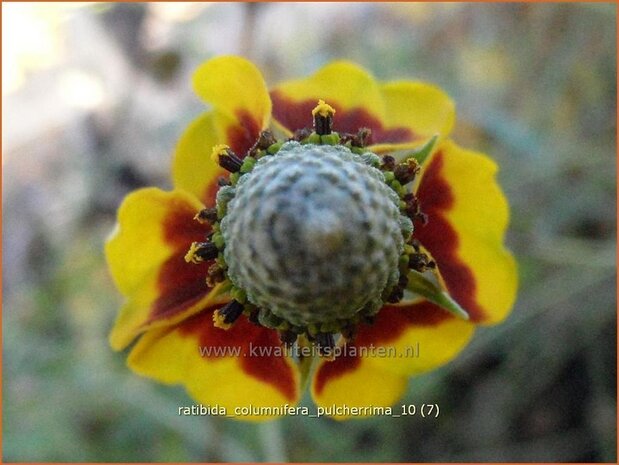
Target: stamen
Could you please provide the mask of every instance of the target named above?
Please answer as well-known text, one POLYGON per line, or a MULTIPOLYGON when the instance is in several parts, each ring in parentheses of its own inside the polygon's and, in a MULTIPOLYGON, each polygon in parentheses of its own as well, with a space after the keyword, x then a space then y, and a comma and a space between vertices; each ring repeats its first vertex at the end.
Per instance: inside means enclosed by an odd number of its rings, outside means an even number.
POLYGON ((295 332, 287 330, 283 330, 285 331, 279 331, 278 334, 279 332, 280 341, 287 347, 291 347, 296 341, 298 336, 295 332))
POLYGON ((184 258, 187 263, 192 263, 197 264, 207 260, 211 260, 216 258, 219 254, 219 250, 215 244, 211 242, 193 242, 190 247, 184 258))
POLYGON ((226 279, 225 271, 219 264, 213 263, 209 268, 207 272, 206 282, 208 287, 215 287, 216 284, 222 282, 226 279))
POLYGON ((255 325, 260 326, 262 326, 259 320, 259 309, 254 309, 254 310, 250 312, 248 316, 248 320, 255 325))
POLYGON ((240 170, 242 165, 242 161, 230 148, 230 147, 224 144, 218 144, 213 147, 211 158, 214 162, 218 164, 223 168, 232 173, 236 173, 240 170))
POLYGON ((349 141, 351 147, 362 148, 366 146, 369 139, 371 135, 371 129, 367 128, 360 128, 357 133, 358 134, 346 133, 341 135, 340 143, 345 146, 349 141))
POLYGON ((365 147, 372 133, 371 129, 367 128, 360 128, 357 133, 357 135, 351 140, 352 146, 361 148, 365 147))
POLYGON ((261 132, 258 139, 250 151, 250 154, 254 148, 260 150, 264 150, 268 149, 271 145, 275 144, 277 141, 273 134, 270 131, 266 130, 261 132))
POLYGON ((240 316, 243 312, 244 308, 243 304, 242 304, 235 300, 233 300, 227 304, 223 307, 217 310, 213 314, 213 318, 214 326, 225 330, 229 329, 240 316))
POLYGON ((333 120, 333 116, 335 113, 335 109, 320 99, 317 106, 312 110, 312 115, 314 118, 314 126, 315 132, 319 135, 326 135, 331 134, 332 130, 333 120))
POLYGON ((315 338, 315 344, 318 350, 319 355, 329 361, 335 360, 335 353, 334 355, 335 344, 333 334, 329 333, 318 333, 315 338))
POLYGON ((202 210, 195 215, 193 219, 197 221, 202 224, 206 224, 207 223, 212 224, 216 222, 218 218, 217 217, 217 211, 216 207, 207 208, 202 210))
POLYGON ((397 165, 394 170, 394 175, 396 179, 403 185, 407 184, 413 181, 420 170, 420 166, 414 158, 410 158, 404 162, 397 165))
POLYGON ((302 141, 310 136, 312 131, 308 128, 304 128, 300 129, 297 129, 294 133, 292 139, 293 140, 298 142, 302 141))
POLYGON ((419 272, 423 272, 429 269, 434 269, 436 266, 435 262, 428 257, 425 253, 420 252, 416 252, 411 254, 409 260, 409 268, 419 272))
POLYGON ((404 208, 404 212, 410 219, 414 221, 416 220, 420 221, 422 225, 426 225, 428 222, 428 216, 421 212, 420 207, 419 201, 415 195, 411 193, 407 193, 402 199, 405 204, 404 208))
POLYGON ((396 168, 396 163, 395 158, 389 155, 386 155, 382 157, 382 162, 380 168, 383 171, 392 171, 396 168))
POLYGON ((387 299, 388 303, 398 303, 403 299, 404 295, 404 290, 409 282, 408 278, 405 274, 401 273, 397 284, 387 299))
POLYGON ((353 324, 349 324, 341 329, 341 334, 344 339, 348 342, 352 342, 355 338, 358 331, 357 325, 353 324))

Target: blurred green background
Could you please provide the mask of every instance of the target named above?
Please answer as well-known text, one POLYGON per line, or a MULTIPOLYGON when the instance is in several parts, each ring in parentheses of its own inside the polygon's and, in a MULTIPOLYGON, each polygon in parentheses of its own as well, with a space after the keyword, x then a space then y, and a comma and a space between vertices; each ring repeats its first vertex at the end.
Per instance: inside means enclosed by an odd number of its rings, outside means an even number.
POLYGON ((338 4, 183 4, 6 4, 2 4, 3 40, 3 461, 616 461, 616 6, 612 4, 338 4), (260 67, 269 83, 310 73, 334 58, 351 58, 382 79, 421 78, 442 86, 457 102, 458 116, 454 138, 464 146, 488 152, 501 166, 500 179, 513 209, 508 243, 519 259, 521 282, 517 306, 504 325, 478 330, 473 342, 455 361, 432 373, 411 380, 404 403, 438 403, 442 409, 439 418, 375 418, 345 422, 295 416, 259 426, 214 418, 177 416, 177 406, 193 404, 181 387, 166 387, 136 376, 125 367, 125 354, 112 353, 105 340, 121 301, 109 278, 102 254, 102 242, 113 227, 116 209, 126 193, 142 185, 169 187, 170 154, 183 127, 204 108, 190 90, 189 75, 201 61, 223 52, 246 55, 260 67))

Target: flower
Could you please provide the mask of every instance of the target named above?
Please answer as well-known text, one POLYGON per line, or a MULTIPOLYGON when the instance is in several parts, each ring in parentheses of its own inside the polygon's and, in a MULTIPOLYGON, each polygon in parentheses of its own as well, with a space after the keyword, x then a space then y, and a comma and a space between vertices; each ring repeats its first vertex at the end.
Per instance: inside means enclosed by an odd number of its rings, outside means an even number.
POLYGON ((402 396, 410 376, 434 369, 454 358, 470 340, 477 325, 494 325, 505 318, 513 305, 517 287, 516 264, 503 242, 509 216, 508 205, 496 181, 497 166, 486 155, 463 149, 447 138, 456 119, 453 102, 437 87, 421 82, 400 81, 380 83, 360 67, 343 60, 329 64, 309 78, 282 83, 269 92, 259 71, 245 59, 224 55, 202 64, 193 76, 194 90, 212 108, 192 122, 178 142, 172 168, 174 191, 145 188, 129 194, 119 209, 117 227, 105 245, 106 256, 115 284, 126 299, 110 334, 110 345, 117 351, 132 345, 127 364, 135 372, 164 383, 183 384, 194 399, 206 405, 223 407, 229 415, 253 421, 276 416, 297 404, 307 381, 316 405, 332 408, 338 418, 373 412, 367 408, 393 405, 402 396))

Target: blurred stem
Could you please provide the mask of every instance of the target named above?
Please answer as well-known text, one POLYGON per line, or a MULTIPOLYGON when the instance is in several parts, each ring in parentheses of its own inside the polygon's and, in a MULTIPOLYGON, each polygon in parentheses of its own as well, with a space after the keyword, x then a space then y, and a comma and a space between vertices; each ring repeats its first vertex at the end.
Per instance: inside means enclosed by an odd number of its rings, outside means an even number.
POLYGON ((263 454, 265 462, 278 462, 282 463, 287 461, 281 426, 281 420, 275 420, 266 422, 259 425, 259 437, 262 444, 263 454))

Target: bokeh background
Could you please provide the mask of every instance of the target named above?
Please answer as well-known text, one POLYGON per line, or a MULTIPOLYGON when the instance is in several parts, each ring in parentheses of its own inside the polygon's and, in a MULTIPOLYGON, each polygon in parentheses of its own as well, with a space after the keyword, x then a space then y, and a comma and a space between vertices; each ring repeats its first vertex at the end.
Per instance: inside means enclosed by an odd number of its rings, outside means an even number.
POLYGON ((392 4, 354 3, 192 4, 188 3, 68 4, 2 4, 3 180, 3 461, 616 461, 616 6, 612 4, 392 4), (193 404, 181 387, 166 387, 136 376, 125 367, 125 354, 112 353, 105 340, 121 301, 107 273, 101 246, 114 225, 115 212, 125 193, 146 184, 168 188, 170 159, 175 142, 187 123, 204 109, 188 85, 191 71, 204 60, 224 52, 248 56, 263 70, 268 83, 308 74, 334 58, 348 58, 366 67, 381 79, 416 78, 440 84, 457 102, 458 118, 454 136, 462 145, 488 152, 501 166, 500 179, 513 210, 508 243, 519 260, 521 283, 516 310, 502 326, 479 330, 470 346, 452 364, 412 380, 403 403, 438 403, 442 411, 438 419, 381 417, 346 422, 294 417, 258 426, 210 417, 178 417, 177 406, 193 404))

